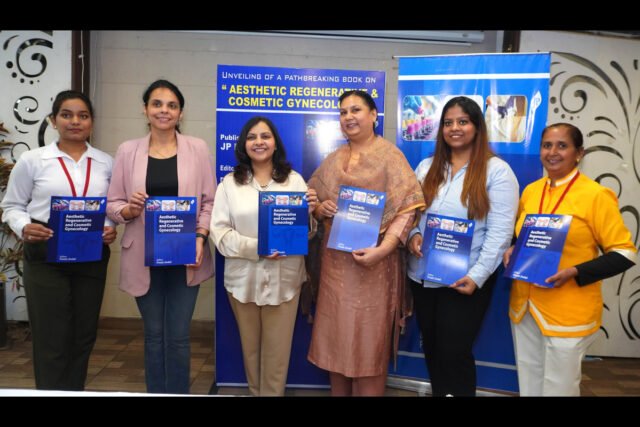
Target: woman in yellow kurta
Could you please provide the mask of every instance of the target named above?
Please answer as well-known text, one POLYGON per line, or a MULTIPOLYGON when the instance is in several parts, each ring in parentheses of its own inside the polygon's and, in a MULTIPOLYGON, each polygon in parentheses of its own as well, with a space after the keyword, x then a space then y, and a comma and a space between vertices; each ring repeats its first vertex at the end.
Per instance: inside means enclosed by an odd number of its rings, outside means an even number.
MULTIPOLYGON (((602 279, 621 273, 635 264, 636 251, 629 230, 625 227, 614 193, 578 171, 577 165, 584 152, 582 131, 570 124, 558 123, 549 126, 543 130, 540 157, 548 176, 532 183, 525 188, 520 201, 516 231, 519 235, 526 214, 548 214, 571 215, 572 219, 557 272, 545 280, 553 287, 548 288, 517 280, 513 281, 509 313, 512 323, 521 396, 580 396, 581 362, 601 325, 603 302, 601 289, 602 279)), ((508 264, 513 247, 505 253, 504 260, 508 264)))

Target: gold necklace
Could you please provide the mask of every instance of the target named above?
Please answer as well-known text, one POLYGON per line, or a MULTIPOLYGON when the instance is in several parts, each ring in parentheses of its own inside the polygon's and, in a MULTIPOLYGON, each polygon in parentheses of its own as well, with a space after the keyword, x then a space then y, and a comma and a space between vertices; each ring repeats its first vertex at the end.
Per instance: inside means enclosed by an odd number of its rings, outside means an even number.
POLYGON ((172 157, 176 155, 177 153, 177 144, 173 144, 170 148, 168 152, 164 152, 159 150, 155 145, 151 146, 150 145, 149 153, 152 154, 156 154, 151 157, 153 157, 159 159, 167 159, 172 157))

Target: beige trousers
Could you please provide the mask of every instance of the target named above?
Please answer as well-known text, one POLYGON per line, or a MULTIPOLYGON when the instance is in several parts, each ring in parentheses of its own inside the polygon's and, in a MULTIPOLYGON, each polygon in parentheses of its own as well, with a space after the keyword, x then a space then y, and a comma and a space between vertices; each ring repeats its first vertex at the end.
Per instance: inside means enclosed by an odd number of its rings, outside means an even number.
POLYGON ((590 345, 596 337, 595 333, 588 336, 571 338, 561 337, 544 336, 531 314, 527 312, 520 323, 512 324, 512 328, 516 357, 520 396, 580 396, 581 368, 582 361, 590 345))
POLYGON ((259 306, 254 303, 242 303, 235 299, 231 294, 227 294, 239 328, 245 370, 250 392, 253 396, 284 396, 294 329, 300 292, 291 300, 276 306, 259 306))

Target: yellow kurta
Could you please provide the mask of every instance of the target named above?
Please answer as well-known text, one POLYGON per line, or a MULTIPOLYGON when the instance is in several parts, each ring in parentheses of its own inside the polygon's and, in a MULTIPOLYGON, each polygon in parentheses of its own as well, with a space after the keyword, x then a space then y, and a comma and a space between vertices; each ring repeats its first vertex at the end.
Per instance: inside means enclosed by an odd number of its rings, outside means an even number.
MULTIPOLYGON (((560 270, 589 261, 599 256, 599 247, 605 253, 612 251, 625 251, 638 252, 633 244, 630 233, 625 226, 619 210, 617 198, 611 190, 580 174, 554 213, 573 216, 558 269, 560 270)), ((540 328, 543 335, 563 337, 578 337, 590 335, 598 330, 601 324, 603 302, 600 282, 581 287, 572 279, 559 288, 545 288, 514 279, 510 299, 509 317, 518 324, 528 309, 540 328)), ((516 233, 519 234, 526 214, 538 213, 543 191, 547 178, 543 178, 528 185, 524 190, 520 201, 518 219, 516 223, 516 233)), ((575 170, 566 177, 558 181, 556 187, 547 186, 542 213, 551 213, 577 170, 575 170)))

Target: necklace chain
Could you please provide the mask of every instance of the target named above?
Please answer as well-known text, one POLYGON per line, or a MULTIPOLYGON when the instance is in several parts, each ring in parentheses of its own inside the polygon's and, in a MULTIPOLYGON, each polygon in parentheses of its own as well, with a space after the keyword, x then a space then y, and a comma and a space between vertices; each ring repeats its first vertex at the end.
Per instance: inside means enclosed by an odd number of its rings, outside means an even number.
POLYGON ((173 145, 170 150, 168 154, 165 152, 160 151, 155 145, 154 146, 150 146, 149 152, 155 154, 154 158, 155 157, 156 157, 160 159, 167 159, 172 157, 176 155, 177 153, 177 145, 173 145))

